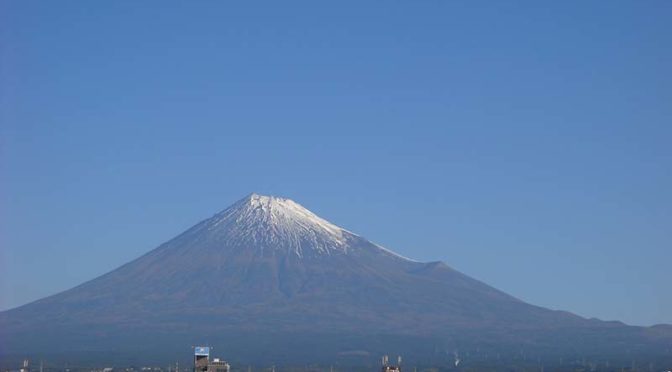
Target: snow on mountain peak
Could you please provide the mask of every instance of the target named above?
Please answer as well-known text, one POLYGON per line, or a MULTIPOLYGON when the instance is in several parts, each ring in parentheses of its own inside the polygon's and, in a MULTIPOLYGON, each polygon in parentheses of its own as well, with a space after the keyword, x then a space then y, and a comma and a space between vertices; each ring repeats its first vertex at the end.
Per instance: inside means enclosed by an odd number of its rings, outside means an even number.
POLYGON ((259 195, 254 193, 243 199, 243 201, 249 201, 249 205, 243 207, 242 213, 257 220, 265 220, 276 226, 291 227, 290 225, 299 225, 305 229, 311 228, 329 234, 342 237, 343 229, 321 218, 299 204, 290 199, 270 196, 259 195))
POLYGON ((190 245, 207 240, 217 246, 238 250, 247 250, 252 249, 255 255, 273 255, 277 253, 295 255, 299 257, 331 255, 344 255, 360 249, 373 249, 377 253, 408 261, 414 261, 397 254, 327 221, 290 199, 252 193, 212 217, 198 224, 181 236, 181 239, 187 239, 191 241, 190 245))
POLYGON ((272 196, 261 195, 253 193, 247 196, 205 222, 208 235, 232 245, 244 247, 253 247, 262 251, 273 250, 285 250, 302 258, 305 254, 346 254, 349 246, 347 241, 357 236, 321 218, 299 204, 289 199, 272 196))

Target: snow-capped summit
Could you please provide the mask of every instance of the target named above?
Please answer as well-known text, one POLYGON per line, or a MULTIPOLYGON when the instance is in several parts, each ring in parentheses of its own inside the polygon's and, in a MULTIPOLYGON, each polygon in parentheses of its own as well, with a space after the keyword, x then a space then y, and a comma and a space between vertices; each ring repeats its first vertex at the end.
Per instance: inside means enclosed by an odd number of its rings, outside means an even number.
POLYGON ((252 193, 211 218, 194 227, 188 234, 202 238, 206 235, 208 240, 226 243, 227 247, 253 248, 260 254, 279 252, 292 254, 301 257, 308 255, 322 255, 347 254, 351 241, 360 238, 354 234, 321 218, 299 204, 289 199, 252 193))
POLYGON ((235 222, 244 227, 258 226, 264 224, 268 224, 276 228, 273 232, 286 232, 292 234, 299 234, 303 232, 313 232, 320 234, 329 235, 336 240, 341 239, 345 230, 321 218, 299 204, 289 199, 272 196, 266 196, 253 193, 242 199, 216 216, 215 226, 225 222, 232 217, 235 217, 235 222))
POLYGON ((291 199, 252 193, 241 199, 222 211, 194 226, 179 236, 163 245, 163 249, 178 246, 200 256, 206 256, 214 254, 230 256, 249 255, 260 257, 286 255, 300 258, 370 254, 411 262, 415 261, 400 255, 322 218, 291 199))
POLYGON ((207 230, 214 235, 223 234, 219 238, 240 246, 254 246, 263 250, 271 249, 282 250, 301 256, 309 250, 313 253, 323 254, 346 253, 348 239, 353 235, 345 230, 319 217, 299 204, 289 199, 271 196, 259 195, 252 193, 207 221, 207 230))

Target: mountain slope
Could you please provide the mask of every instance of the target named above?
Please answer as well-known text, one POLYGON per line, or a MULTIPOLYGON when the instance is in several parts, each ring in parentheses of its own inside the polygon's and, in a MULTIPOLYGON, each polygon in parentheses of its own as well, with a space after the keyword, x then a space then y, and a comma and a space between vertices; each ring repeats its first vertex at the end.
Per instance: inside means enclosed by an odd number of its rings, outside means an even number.
POLYGON ((546 353, 560 342, 593 335, 611 345, 624 339, 641 340, 645 348, 663 348, 669 340, 668 333, 584 319, 569 313, 549 310, 530 305, 458 272, 441 262, 421 263, 400 256, 319 217, 291 200, 252 194, 139 258, 107 274, 67 291, 0 314, 0 335, 8 340, 6 347, 8 353, 39 347, 67 352, 84 348, 104 350, 150 341, 154 348, 178 348, 206 339, 226 344, 230 350, 276 352, 289 359, 305 358, 305 349, 319 339, 326 344, 310 354, 335 355, 356 345, 375 354, 401 341, 395 340, 380 342, 376 337, 385 334, 408 340, 408 345, 399 348, 406 350, 419 340, 433 344, 467 347, 519 348, 522 343, 535 352, 546 353), (259 335, 268 340, 266 344, 247 339, 259 335), (298 346, 288 348, 288 334, 298 346))

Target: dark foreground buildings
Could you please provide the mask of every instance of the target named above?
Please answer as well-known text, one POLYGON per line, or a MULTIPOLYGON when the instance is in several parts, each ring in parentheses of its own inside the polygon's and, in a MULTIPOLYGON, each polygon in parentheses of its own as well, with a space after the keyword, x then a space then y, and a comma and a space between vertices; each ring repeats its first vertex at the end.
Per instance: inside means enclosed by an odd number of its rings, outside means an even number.
POLYGON ((194 348, 194 372, 230 372, 230 365, 225 361, 218 358, 214 358, 210 361, 210 347, 199 346, 194 348))

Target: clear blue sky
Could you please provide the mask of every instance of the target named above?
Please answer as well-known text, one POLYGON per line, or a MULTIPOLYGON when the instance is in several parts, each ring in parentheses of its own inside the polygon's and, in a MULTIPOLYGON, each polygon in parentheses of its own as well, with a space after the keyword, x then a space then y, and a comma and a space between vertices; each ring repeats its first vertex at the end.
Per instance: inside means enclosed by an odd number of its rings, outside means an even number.
POLYGON ((424 2, 169 2, 11 1, 0 1, 0 309, 7 309, 71 287, 106 272, 138 256, 253 191, 292 198, 327 219, 411 258, 440 261, 531 303, 603 319, 619 319, 631 324, 672 323, 672 70, 672 1, 424 2))

